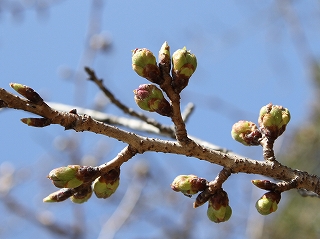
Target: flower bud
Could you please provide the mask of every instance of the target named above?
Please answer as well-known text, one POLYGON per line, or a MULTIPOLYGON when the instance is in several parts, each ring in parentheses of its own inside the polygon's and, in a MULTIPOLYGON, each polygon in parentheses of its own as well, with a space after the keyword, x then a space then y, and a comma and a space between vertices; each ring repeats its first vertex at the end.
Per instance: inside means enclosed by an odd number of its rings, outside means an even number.
POLYGON ((229 220, 232 214, 232 210, 230 206, 229 205, 229 201, 227 193, 223 190, 219 190, 214 194, 212 196, 209 200, 208 205, 207 215, 210 220, 216 223, 224 222, 229 220))
POLYGON ((167 42, 165 41, 161 47, 158 58, 159 62, 159 66, 161 69, 161 67, 165 68, 165 72, 169 74, 170 72, 171 65, 170 52, 170 48, 167 42))
POLYGON ((290 120, 290 113, 288 109, 281 107, 283 106, 273 105, 271 103, 261 108, 258 121, 262 132, 267 136, 272 138, 275 139, 278 137, 285 131, 286 127, 290 120))
POLYGON ((152 52, 145 48, 141 48, 143 49, 136 49, 132 51, 132 67, 135 72, 140 76, 145 78, 152 82, 157 84, 161 84, 163 81, 162 77, 160 77, 160 71, 157 65, 156 59, 152 52))
POLYGON ((278 207, 278 203, 279 203, 281 198, 281 194, 278 192, 271 191, 271 192, 266 193, 257 201, 255 206, 258 212, 263 215, 267 215, 271 213, 276 211, 278 207))
POLYGON ((91 185, 87 186, 82 188, 71 196, 70 199, 73 203, 75 203, 80 204, 85 202, 89 200, 92 194, 92 189, 91 185))
POLYGON ((139 86, 139 88, 133 91, 135 96, 134 97, 135 100, 138 106, 142 109, 151 112, 156 112, 164 116, 171 116, 172 112, 172 109, 169 103, 164 97, 162 91, 155 86, 155 85, 148 84, 144 84, 139 86))
POLYGON ((59 202, 63 201, 72 196, 72 191, 70 189, 62 188, 64 189, 60 189, 60 190, 53 193, 43 199, 43 202, 59 202))
POLYGON ((172 74, 173 80, 172 85, 177 93, 179 93, 188 85, 189 79, 195 71, 197 67, 197 61, 196 56, 189 51, 188 52, 185 46, 183 49, 180 49, 174 52, 172 56, 172 65, 173 63, 172 74))
POLYGON ((115 192, 119 185, 120 179, 120 168, 116 168, 101 176, 96 179, 93 184, 93 188, 94 192, 98 199, 99 198, 107 198, 109 197, 115 192))
POLYGON ((235 123, 232 128, 231 135, 233 139, 247 146, 252 146, 261 144, 259 142, 262 136, 261 133, 257 127, 253 122, 247 121, 238 121, 240 122, 235 123))
POLYGON ((13 89, 26 98, 33 103, 38 104, 44 103, 43 102, 43 100, 38 93, 34 91, 31 87, 27 86, 17 83, 10 83, 10 85, 13 89))
POLYGON ((195 175, 178 175, 174 180, 171 185, 171 187, 174 191, 181 192, 186 195, 192 195, 204 190, 207 188, 207 183, 208 183, 206 179, 200 178, 195 175))
POLYGON ((216 223, 224 222, 229 220, 232 214, 232 210, 230 206, 228 204, 226 207, 222 206, 217 210, 215 210, 209 203, 209 206, 207 210, 207 215, 210 220, 216 223))
POLYGON ((43 127, 47 126, 51 124, 51 120, 46 118, 22 118, 21 121, 29 126, 38 127, 43 127))
POLYGON ((56 187, 61 188, 75 188, 79 186, 84 182, 78 178, 77 179, 78 171, 81 167, 82 166, 76 165, 68 165, 67 167, 63 167, 57 168, 53 170, 49 173, 48 177, 53 183, 56 187))

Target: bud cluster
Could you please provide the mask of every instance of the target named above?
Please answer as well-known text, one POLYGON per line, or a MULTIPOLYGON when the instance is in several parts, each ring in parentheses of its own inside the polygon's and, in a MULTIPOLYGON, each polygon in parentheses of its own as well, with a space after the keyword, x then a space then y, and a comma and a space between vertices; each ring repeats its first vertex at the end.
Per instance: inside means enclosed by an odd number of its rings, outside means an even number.
POLYGON ((257 125, 252 122, 248 121, 244 121, 242 120, 234 124, 231 132, 232 138, 241 143, 247 146, 259 145, 263 137, 265 137, 273 141, 276 139, 285 131, 286 127, 290 120, 290 113, 288 109, 281 107, 283 106, 273 105, 271 103, 261 108, 258 120, 259 125, 260 129, 258 129, 257 125))
MULTIPOLYGON (((145 78, 151 82, 161 86, 170 73, 170 68, 172 76, 171 80, 170 84, 173 90, 178 94, 188 85, 189 79, 195 71, 197 66, 197 61, 196 56, 189 51, 185 47, 174 52, 171 60, 170 53, 170 48, 167 42, 164 42, 160 49, 158 57, 159 66, 157 66, 156 58, 152 52, 145 48, 132 50, 132 68, 138 75, 145 78), (171 67, 171 62, 172 64, 172 70, 171 67)), ((135 98, 136 102, 141 109, 152 112, 156 112, 162 115, 169 116, 171 115, 171 111, 169 102, 165 100, 160 89, 157 89, 155 94, 151 88, 157 86, 148 85, 150 88, 147 93, 139 93, 141 87, 146 85, 141 85, 138 90, 134 90, 135 98), (156 95, 150 95, 151 93, 156 95)))
POLYGON ((120 168, 118 167, 98 177, 99 173, 100 173, 98 167, 83 166, 77 165, 69 165, 65 167, 56 168, 49 173, 48 177, 53 183, 56 187, 61 188, 60 190, 51 194, 42 200, 45 202, 58 202, 66 200, 69 197, 73 203, 83 203, 90 199, 93 191, 98 198, 108 198, 115 192, 119 185, 120 177, 120 168), (93 179, 95 181, 92 183, 93 179))

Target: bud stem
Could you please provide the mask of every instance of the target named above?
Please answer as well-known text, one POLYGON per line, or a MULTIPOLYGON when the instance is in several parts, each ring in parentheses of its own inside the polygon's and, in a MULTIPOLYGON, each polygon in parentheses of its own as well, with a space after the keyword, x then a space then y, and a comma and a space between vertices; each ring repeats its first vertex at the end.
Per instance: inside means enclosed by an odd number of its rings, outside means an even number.
POLYGON ((260 143, 263 148, 263 156, 265 160, 270 161, 276 161, 276 157, 275 157, 273 148, 274 144, 274 140, 270 138, 266 137, 262 137, 264 138, 260 141, 260 143))

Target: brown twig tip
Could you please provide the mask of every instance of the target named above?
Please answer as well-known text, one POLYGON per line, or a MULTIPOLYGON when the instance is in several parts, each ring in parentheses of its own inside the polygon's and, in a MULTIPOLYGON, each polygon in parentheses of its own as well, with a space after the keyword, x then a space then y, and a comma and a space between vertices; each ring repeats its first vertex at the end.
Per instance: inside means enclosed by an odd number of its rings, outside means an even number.
POLYGON ((84 69, 88 74, 89 76, 93 76, 94 75, 94 71, 90 68, 86 66, 85 65, 84 69))
POLYGON ((49 119, 45 118, 22 118, 21 121, 29 126, 38 127, 43 127, 48 126, 53 122, 49 119))
POLYGON ((40 105, 43 103, 43 100, 38 93, 31 88, 31 87, 17 83, 10 83, 10 86, 17 92, 26 98, 33 103, 40 105))

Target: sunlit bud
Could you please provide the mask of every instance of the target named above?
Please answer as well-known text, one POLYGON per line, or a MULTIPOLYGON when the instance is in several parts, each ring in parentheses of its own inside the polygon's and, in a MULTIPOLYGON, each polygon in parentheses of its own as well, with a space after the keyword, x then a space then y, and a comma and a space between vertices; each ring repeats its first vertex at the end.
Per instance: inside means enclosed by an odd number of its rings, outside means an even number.
POLYGON ((233 139, 247 146, 252 146, 261 144, 259 142, 262 136, 261 133, 257 127, 253 122, 247 121, 238 121, 240 122, 235 123, 232 128, 231 135, 233 139))
POLYGON ((174 191, 181 192, 186 195, 192 195, 197 193, 206 189, 208 183, 206 179, 200 178, 195 175, 178 175, 174 180, 171 185, 171 187, 174 191))
POLYGON ((197 67, 197 61, 196 56, 189 51, 188 52, 185 46, 183 49, 180 49, 174 52, 172 56, 172 66, 173 64, 172 73, 173 80, 172 85, 177 93, 180 93, 188 84, 189 79, 195 71, 197 67))
POLYGON ((162 77, 160 77, 160 71, 157 65, 156 59, 152 52, 145 48, 141 48, 143 49, 136 49, 132 51, 132 67, 135 72, 140 76, 145 78, 152 82, 157 84, 161 84, 163 81, 162 77))
POLYGON ((269 192, 264 194, 256 203, 256 205, 255 205, 258 212, 263 215, 267 215, 271 213, 276 211, 278 207, 278 203, 279 203, 281 198, 281 194, 273 191, 274 192, 269 192))
POLYGON ((22 118, 21 121, 29 126, 38 127, 44 127, 50 125, 52 121, 50 119, 44 118, 22 118))
POLYGON ((83 203, 89 200, 92 194, 92 188, 90 184, 89 186, 82 188, 71 196, 70 199, 73 202, 79 204, 83 203))
POLYGON ((272 138, 275 139, 278 137, 285 131, 286 127, 290 120, 290 113, 288 109, 281 107, 283 106, 273 105, 271 103, 261 108, 258 121, 262 132, 267 136, 272 138))
POLYGON ((169 74, 171 66, 170 52, 170 48, 167 42, 165 41, 161 47, 158 58, 159 62, 159 66, 161 67, 165 67, 166 68, 166 72, 169 74))
POLYGON ((95 195, 99 198, 107 198, 109 197, 115 192, 119 185, 120 179, 120 168, 116 168, 118 169, 114 169, 103 175, 99 177, 95 180, 93 184, 93 188, 95 195))
POLYGON ((162 91, 155 86, 156 85, 148 84, 142 84, 144 85, 140 85, 138 89, 134 90, 134 98, 138 106, 142 109, 151 112, 156 112, 162 115, 167 116, 171 116, 172 112, 172 109, 169 103, 164 97, 162 91))
POLYGON ((33 103, 38 104, 44 103, 43 102, 43 100, 38 93, 34 91, 31 87, 27 86, 17 83, 10 83, 10 85, 13 89, 26 98, 33 103))
POLYGON ((53 193, 43 199, 43 202, 59 202, 63 201, 72 196, 72 191, 70 189, 62 188, 64 189, 60 189, 60 190, 53 193))
POLYGON ((232 214, 232 210, 230 206, 229 205, 229 200, 226 192, 222 190, 219 190, 218 192, 213 195, 212 196, 209 200, 208 202, 208 206, 207 215, 210 220, 216 223, 224 222, 229 220, 232 214))
POLYGON ((225 208, 225 206, 221 206, 218 210, 214 209, 212 206, 211 207, 209 202, 209 206, 207 210, 207 215, 210 220, 216 223, 224 222, 229 220, 232 214, 232 210, 230 206, 228 204, 225 208))
POLYGON ((48 177, 53 183, 56 187, 61 188, 75 188, 79 186, 83 183, 83 180, 78 179, 78 170, 82 167, 78 165, 68 165, 67 167, 63 167, 57 168, 53 170, 49 173, 48 177))
POLYGON ((268 180, 251 180, 252 183, 259 188, 266 190, 269 190, 270 191, 275 189, 277 185, 268 180))

